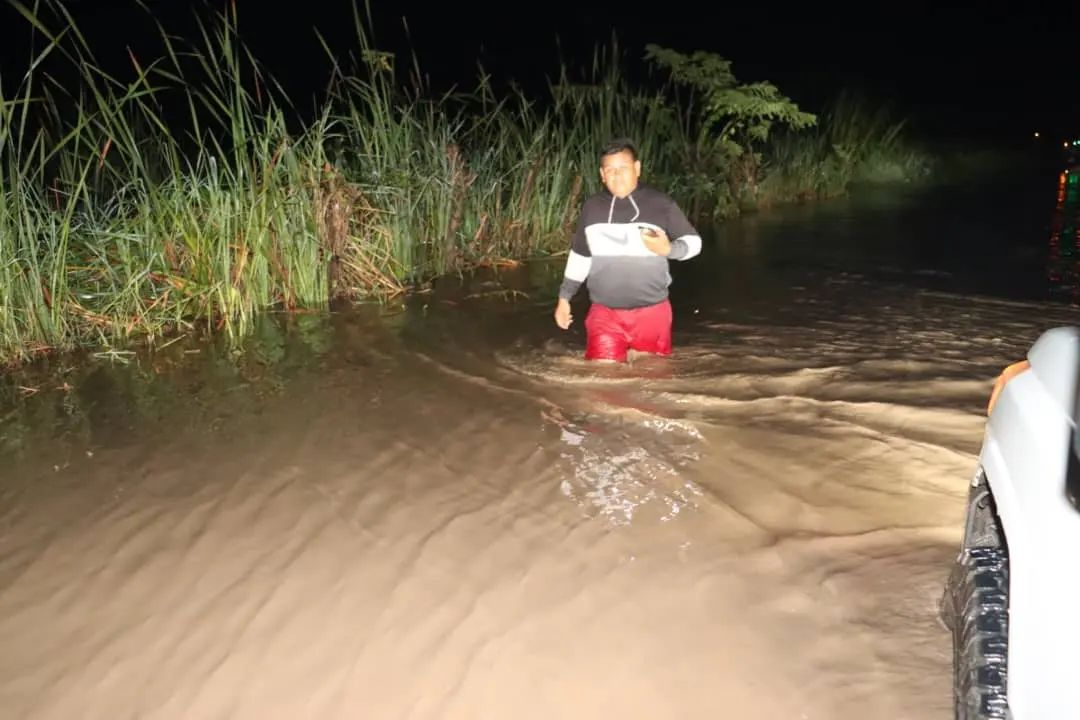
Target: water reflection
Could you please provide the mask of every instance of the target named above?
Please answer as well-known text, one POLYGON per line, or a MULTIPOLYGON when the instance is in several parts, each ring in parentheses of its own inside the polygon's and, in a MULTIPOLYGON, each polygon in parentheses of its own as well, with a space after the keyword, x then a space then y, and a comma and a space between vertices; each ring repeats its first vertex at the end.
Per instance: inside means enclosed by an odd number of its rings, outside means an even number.
POLYGON ((1064 170, 1059 176, 1055 209, 1052 220, 1047 261, 1047 276, 1050 295, 1056 299, 1068 300, 1074 303, 1080 303, 1080 258, 1077 253, 1080 242, 1080 179, 1080 168, 1064 170))
POLYGON ((309 314, 268 314, 257 320, 253 332, 236 351, 228 352, 220 338, 215 343, 191 336, 157 350, 141 347, 125 352, 60 356, 10 372, 0 380, 0 458, 17 457, 33 445, 54 441, 83 448, 137 444, 161 422, 226 435, 234 430, 232 419, 259 411, 266 402, 282 394, 288 385, 321 378, 331 364, 364 364, 361 354, 375 352, 394 327, 393 319, 362 307, 351 311, 346 322, 339 315, 309 314))

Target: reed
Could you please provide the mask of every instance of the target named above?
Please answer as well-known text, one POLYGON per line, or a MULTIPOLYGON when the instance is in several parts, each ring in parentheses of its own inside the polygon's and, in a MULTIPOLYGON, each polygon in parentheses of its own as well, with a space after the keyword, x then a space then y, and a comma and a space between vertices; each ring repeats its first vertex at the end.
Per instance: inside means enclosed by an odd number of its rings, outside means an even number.
MULTIPOLYGON (((631 87, 621 74, 618 44, 597 50, 591 67, 572 77, 565 63, 543 104, 517 90, 499 98, 484 74, 473 91, 434 97, 418 82, 402 83, 395 57, 373 47, 360 6, 354 6, 358 53, 348 63, 335 61, 324 100, 311 120, 301 121, 289 98, 241 43, 236 5, 203 14, 193 41, 178 39, 159 26, 161 53, 155 59, 132 56, 123 78, 107 74, 61 2, 42 0, 30 8, 10 0, 44 42, 14 92, 0 98, 0 363, 18 363, 44 352, 81 347, 116 348, 135 340, 157 345, 179 333, 210 332, 235 342, 249 333, 259 312, 323 308, 334 299, 389 298, 441 274, 563 251, 582 199, 598 187, 596 150, 613 135, 637 138, 648 176, 686 202, 729 192, 723 177, 687 179, 689 169, 713 166, 701 159, 702 130, 691 123, 693 103, 674 96, 670 86, 631 87), (41 68, 58 60, 78 82, 61 82, 41 68)), ((903 157, 902 145, 890 128, 838 110, 823 129, 783 141, 772 151, 773 175, 821 188, 816 175, 841 146, 859 148, 859 162, 840 166, 845 179, 903 157)))
POLYGON ((867 100, 842 93, 821 115, 817 126, 809 130, 779 133, 767 152, 764 177, 760 190, 762 204, 795 200, 817 199, 842 195, 856 182, 911 182, 926 178, 934 165, 931 156, 915 147, 905 133, 905 122, 896 118, 885 108, 871 106, 867 100))

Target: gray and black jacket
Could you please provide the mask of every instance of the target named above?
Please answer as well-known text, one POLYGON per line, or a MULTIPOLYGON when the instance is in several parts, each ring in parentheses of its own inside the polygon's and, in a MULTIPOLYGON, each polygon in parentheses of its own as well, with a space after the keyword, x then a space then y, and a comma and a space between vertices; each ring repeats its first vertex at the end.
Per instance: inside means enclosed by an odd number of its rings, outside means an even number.
POLYGON ((671 279, 668 267, 668 260, 688 260, 701 252, 701 236, 674 201, 660 190, 640 184, 627 198, 619 199, 605 189, 585 200, 574 234, 558 297, 571 300, 586 280, 590 301, 604 306, 622 309, 649 306, 666 300, 671 279), (671 240, 671 254, 666 257, 656 255, 643 244, 640 231, 642 227, 662 228, 671 240))

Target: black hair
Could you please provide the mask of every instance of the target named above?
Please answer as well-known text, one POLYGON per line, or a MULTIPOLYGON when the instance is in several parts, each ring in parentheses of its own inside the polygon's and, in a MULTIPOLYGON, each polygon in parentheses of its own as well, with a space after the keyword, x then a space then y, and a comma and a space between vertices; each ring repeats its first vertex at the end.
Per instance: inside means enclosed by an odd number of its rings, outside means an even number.
POLYGON ((630 153, 634 161, 638 160, 636 148, 631 140, 627 138, 618 138, 610 141, 602 148, 600 155, 601 161, 606 156, 626 151, 630 153))

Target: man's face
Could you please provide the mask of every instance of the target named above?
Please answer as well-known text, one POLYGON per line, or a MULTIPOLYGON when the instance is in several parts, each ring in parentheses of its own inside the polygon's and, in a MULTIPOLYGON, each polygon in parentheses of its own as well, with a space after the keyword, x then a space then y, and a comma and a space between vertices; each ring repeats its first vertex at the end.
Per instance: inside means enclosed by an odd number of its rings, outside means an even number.
POLYGON ((641 161, 633 160, 630 151, 623 151, 618 153, 604 156, 601 161, 600 173, 602 181, 607 189, 615 196, 621 199, 626 197, 636 188, 641 169, 641 161))

